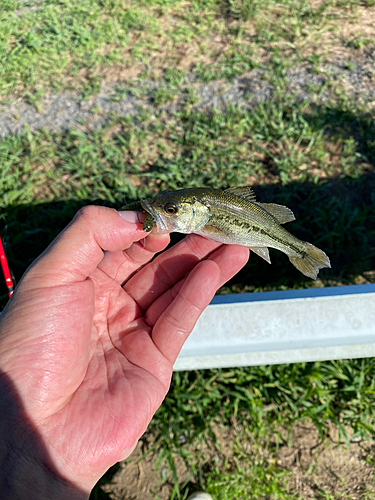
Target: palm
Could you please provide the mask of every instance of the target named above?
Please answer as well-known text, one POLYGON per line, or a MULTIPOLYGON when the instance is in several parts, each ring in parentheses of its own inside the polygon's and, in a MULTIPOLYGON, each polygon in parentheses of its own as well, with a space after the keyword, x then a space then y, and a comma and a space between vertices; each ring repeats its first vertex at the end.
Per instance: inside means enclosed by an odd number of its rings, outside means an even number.
MULTIPOLYGON (((69 370, 76 366, 74 375, 67 385, 65 367, 62 374, 56 376, 56 391, 65 396, 65 402, 61 408, 62 401, 55 398, 51 401, 53 410, 51 416, 42 431, 47 442, 53 444, 59 453, 63 452, 67 442, 70 442, 68 459, 72 468, 78 467, 82 456, 91 456, 92 471, 104 471, 114 463, 126 457, 134 444, 144 432, 153 414, 162 402, 168 388, 172 366, 160 353, 150 338, 151 329, 146 323, 134 301, 116 282, 105 287, 108 294, 106 300, 107 314, 103 309, 102 303, 99 311, 95 313, 90 332, 84 331, 79 332, 82 340, 90 339, 89 343, 72 346, 74 360, 70 359, 69 370)), ((98 296, 95 289, 95 303, 103 302, 103 298, 98 296)))
POLYGON ((2 366, 16 383, 16 387, 31 421, 36 426, 51 457, 61 473, 91 487, 107 468, 129 454, 164 398, 169 386, 174 361, 197 319, 217 288, 239 270, 246 261, 249 252, 241 247, 224 246, 197 236, 190 236, 149 263, 155 253, 164 249, 170 239, 166 237, 149 237, 142 243, 134 243, 125 251, 108 251, 103 258, 101 248, 116 246, 105 242, 93 249, 68 248, 73 260, 67 261, 64 239, 31 270, 22 282, 5 318, 12 315, 12 306, 16 317, 33 314, 19 329, 16 321, 9 322, 8 336, 3 340, 0 355, 2 366), (82 262, 82 256, 90 252, 95 256, 82 262), (16 299, 24 293, 28 302, 16 299), (42 273, 44 287, 37 281, 42 273), (90 259, 99 262, 92 267, 90 259), (82 461, 86 465, 80 474, 82 461), (50 267, 57 270, 51 275, 50 267), (6 343, 9 338, 12 349, 6 343))

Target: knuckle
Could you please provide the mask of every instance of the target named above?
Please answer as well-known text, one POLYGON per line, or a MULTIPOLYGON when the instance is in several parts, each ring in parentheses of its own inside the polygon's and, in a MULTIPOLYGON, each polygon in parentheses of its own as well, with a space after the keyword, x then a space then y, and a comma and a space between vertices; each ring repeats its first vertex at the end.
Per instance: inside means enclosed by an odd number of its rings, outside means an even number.
POLYGON ((176 316, 170 311, 166 310, 164 314, 165 314, 165 318, 170 327, 176 332, 178 332, 181 334, 186 334, 188 331, 188 327, 187 329, 185 325, 183 325, 184 321, 181 320, 184 318, 176 318, 176 316))

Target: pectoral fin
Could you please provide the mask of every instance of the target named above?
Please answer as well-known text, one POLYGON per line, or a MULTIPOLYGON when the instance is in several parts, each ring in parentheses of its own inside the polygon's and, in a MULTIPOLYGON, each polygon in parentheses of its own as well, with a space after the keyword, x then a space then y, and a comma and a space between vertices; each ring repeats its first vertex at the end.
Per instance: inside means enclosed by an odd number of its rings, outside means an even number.
POLYGON ((251 252, 252 251, 265 260, 270 264, 271 264, 271 262, 268 249, 267 247, 250 247, 251 252))

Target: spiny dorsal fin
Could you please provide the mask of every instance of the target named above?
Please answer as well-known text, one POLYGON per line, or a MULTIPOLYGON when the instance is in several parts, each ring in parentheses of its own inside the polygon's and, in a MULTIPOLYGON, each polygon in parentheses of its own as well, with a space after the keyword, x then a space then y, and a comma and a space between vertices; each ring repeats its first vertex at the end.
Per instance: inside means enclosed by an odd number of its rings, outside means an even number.
POLYGON ((229 188, 224 191, 227 192, 236 196, 238 196, 243 198, 250 202, 255 202, 256 200, 256 196, 252 188, 248 186, 240 186, 242 187, 239 187, 229 188))
POLYGON ((295 217, 292 211, 288 208, 284 206, 276 204, 270 203, 257 203, 269 213, 281 224, 283 224, 295 220, 295 217))

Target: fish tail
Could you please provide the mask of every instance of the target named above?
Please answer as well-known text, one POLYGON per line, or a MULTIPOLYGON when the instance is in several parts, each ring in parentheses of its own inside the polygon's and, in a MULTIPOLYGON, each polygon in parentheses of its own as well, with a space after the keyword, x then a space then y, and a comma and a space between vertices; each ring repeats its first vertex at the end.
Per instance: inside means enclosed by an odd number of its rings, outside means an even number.
POLYGON ((316 280, 320 269, 325 268, 331 268, 329 257, 321 250, 313 245, 309 243, 305 242, 306 247, 303 253, 299 257, 293 256, 289 256, 290 261, 301 273, 310 278, 316 280))

